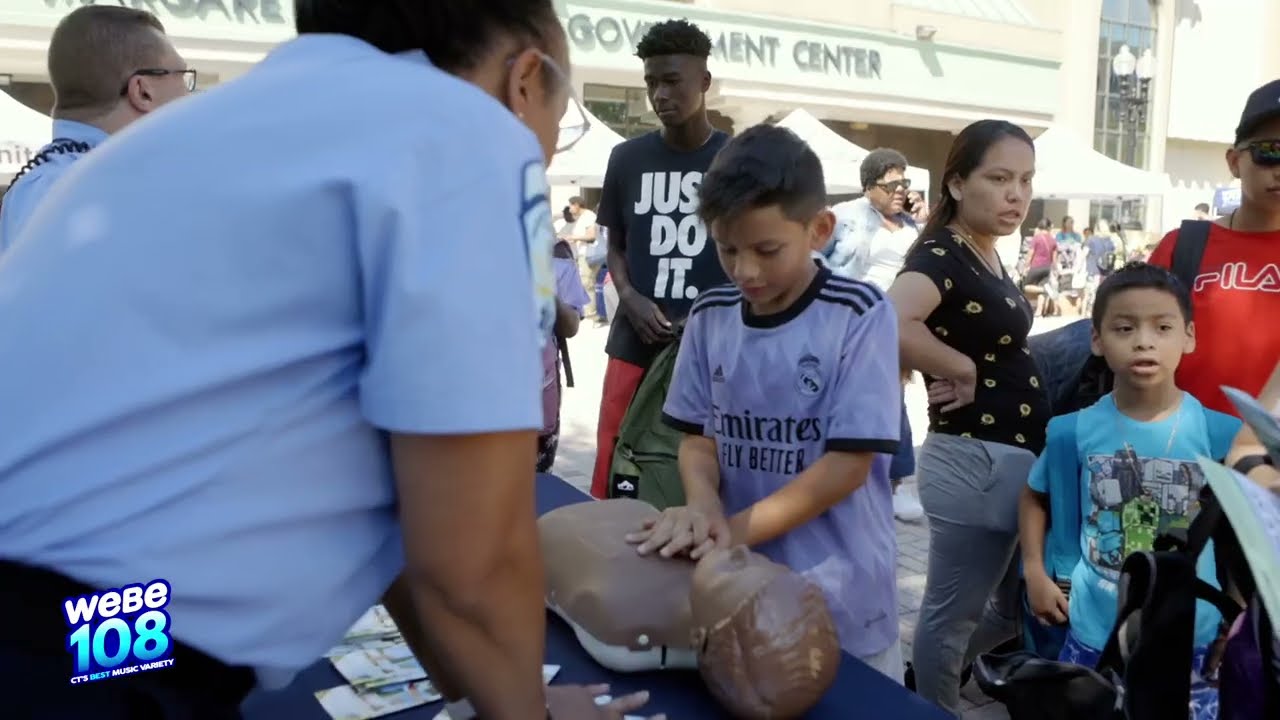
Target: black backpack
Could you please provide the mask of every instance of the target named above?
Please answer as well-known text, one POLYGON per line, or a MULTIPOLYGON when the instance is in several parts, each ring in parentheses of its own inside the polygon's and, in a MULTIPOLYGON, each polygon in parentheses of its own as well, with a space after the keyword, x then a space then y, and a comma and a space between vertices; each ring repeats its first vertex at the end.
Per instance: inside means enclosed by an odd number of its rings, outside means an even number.
MULTIPOLYGON (((1091 319, 1084 318, 1057 329, 1031 337, 1028 342, 1039 369, 1050 404, 1053 416, 1067 414, 1090 406, 1113 388, 1115 378, 1103 358, 1093 355, 1090 348, 1091 319)), ((1211 222, 1187 220, 1182 223, 1172 252, 1171 271, 1189 290, 1193 291, 1208 240, 1211 222)))
POLYGON ((1025 651, 1004 655, 983 655, 975 662, 974 676, 982 691, 1006 705, 1012 720, 1167 720, 1187 718, 1190 704, 1196 600, 1212 602, 1228 626, 1243 609, 1224 592, 1196 577, 1196 560, 1208 542, 1214 539, 1220 582, 1225 582, 1227 566, 1234 562, 1231 547, 1232 532, 1211 492, 1206 489, 1201 497, 1201 509, 1188 529, 1171 531, 1158 537, 1153 551, 1132 553, 1124 562, 1120 572, 1117 621, 1095 669, 1049 660, 1025 651))

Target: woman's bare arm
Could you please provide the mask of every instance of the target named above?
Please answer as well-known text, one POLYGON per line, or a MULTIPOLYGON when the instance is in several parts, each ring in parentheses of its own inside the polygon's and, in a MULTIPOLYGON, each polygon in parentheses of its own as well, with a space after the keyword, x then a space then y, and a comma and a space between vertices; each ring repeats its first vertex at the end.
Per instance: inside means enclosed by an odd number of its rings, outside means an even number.
POLYGON ((901 355, 903 365, 908 369, 921 371, 935 377, 954 379, 968 378, 976 374, 976 369, 972 360, 935 337, 924 321, 941 303, 942 298, 934 281, 922 273, 906 272, 898 276, 888 292, 898 314, 901 355))

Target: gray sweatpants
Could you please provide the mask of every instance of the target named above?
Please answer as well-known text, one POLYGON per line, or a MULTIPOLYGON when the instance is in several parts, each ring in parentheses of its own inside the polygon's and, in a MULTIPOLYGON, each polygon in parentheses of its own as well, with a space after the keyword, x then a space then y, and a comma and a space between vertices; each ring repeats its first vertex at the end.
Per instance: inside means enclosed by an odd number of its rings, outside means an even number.
POLYGON ((1024 448, 929 432, 921 448, 917 470, 920 499, 930 523, 930 545, 926 585, 913 643, 913 666, 918 694, 959 716, 959 680, 962 668, 976 657, 1016 635, 1018 578, 1016 559, 1018 498, 1036 457, 1024 448))

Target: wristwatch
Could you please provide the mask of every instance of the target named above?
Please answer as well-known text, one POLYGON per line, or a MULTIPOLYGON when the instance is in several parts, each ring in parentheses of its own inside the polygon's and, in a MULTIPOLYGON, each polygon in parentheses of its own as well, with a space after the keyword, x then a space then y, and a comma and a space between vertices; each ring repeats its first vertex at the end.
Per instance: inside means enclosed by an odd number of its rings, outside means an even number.
POLYGON ((1255 454, 1242 457, 1231 468, 1240 474, 1246 475, 1253 470, 1262 465, 1268 465, 1275 466, 1272 458, 1267 454, 1255 454))

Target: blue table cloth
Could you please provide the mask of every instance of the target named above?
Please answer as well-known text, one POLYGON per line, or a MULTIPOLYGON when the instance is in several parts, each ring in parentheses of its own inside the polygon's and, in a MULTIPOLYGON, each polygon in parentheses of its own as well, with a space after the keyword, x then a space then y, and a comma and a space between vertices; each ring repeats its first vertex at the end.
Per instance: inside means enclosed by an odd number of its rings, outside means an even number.
MULTIPOLYGON (((617 674, 598 665, 582 650, 568 626, 552 613, 547 614, 546 663, 562 666, 553 684, 575 684, 610 683, 614 695, 647 689, 652 697, 642 714, 666 713, 670 720, 710 720, 729 717, 712 701, 696 671, 674 671, 628 674, 617 674)), ((811 720, 853 720, 858 718, 894 720, 954 720, 948 714, 853 658, 845 654, 835 683, 818 705, 806 716, 811 720)), ((249 697, 243 707, 246 720, 325 720, 329 717, 314 697, 313 692, 345 684, 343 679, 326 659, 304 670, 289 688, 271 693, 257 692, 249 697)), ((591 498, 556 476, 540 474, 537 479, 538 514, 591 498)), ((389 716, 397 720, 432 720, 443 704, 438 702, 389 716)))

